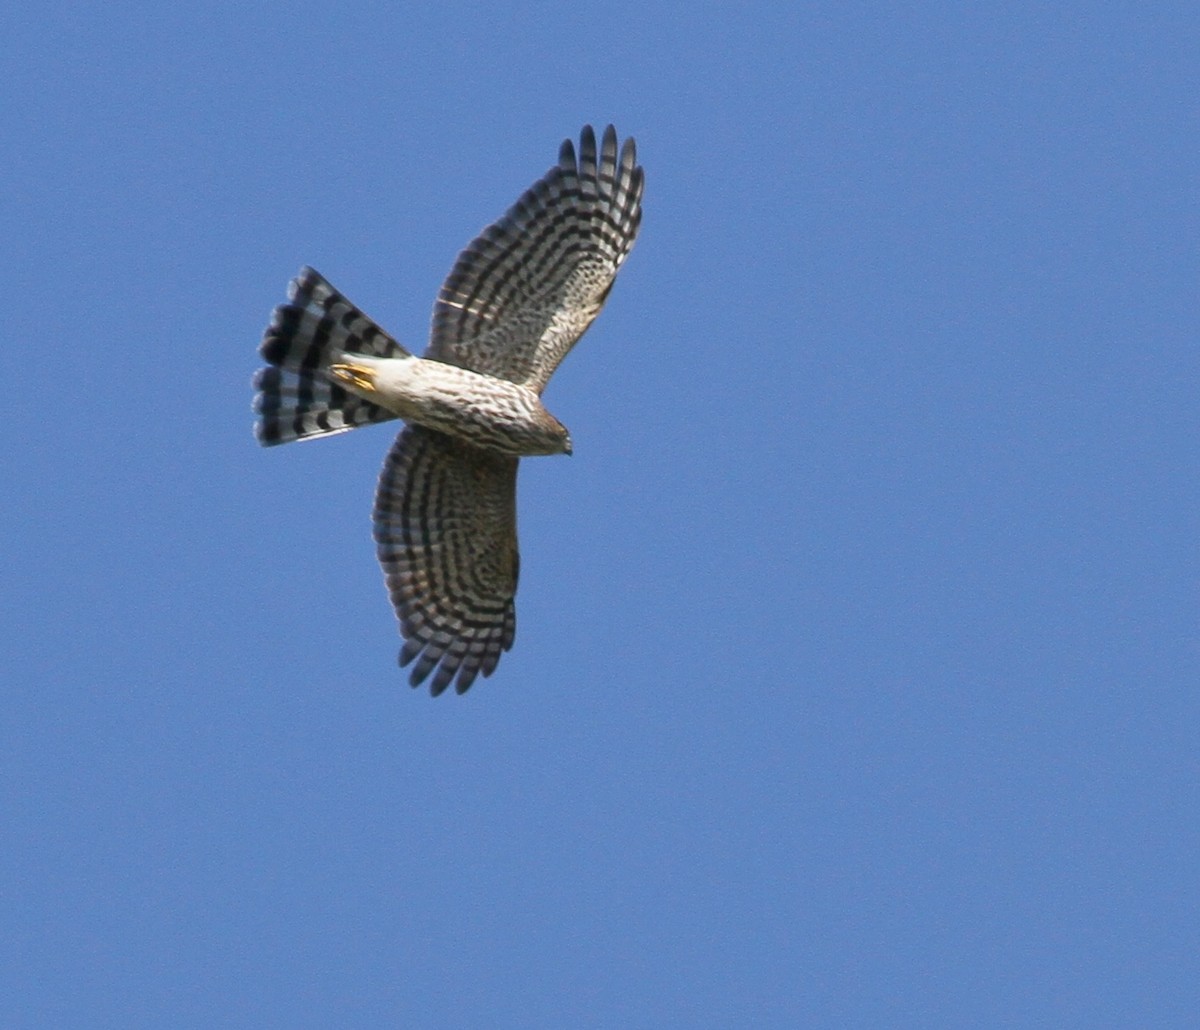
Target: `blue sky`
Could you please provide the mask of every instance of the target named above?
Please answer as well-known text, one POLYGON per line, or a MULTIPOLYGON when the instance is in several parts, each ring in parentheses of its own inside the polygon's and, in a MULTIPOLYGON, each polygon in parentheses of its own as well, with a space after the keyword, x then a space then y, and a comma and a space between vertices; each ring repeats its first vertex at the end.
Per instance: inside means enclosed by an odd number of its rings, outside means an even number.
POLYGON ((1196 12, 1192 4, 800 4, 220 5, 43 4, 4 16, 5 155, 0 163, 10 420, 3 452, 0 773, 0 1024, 13 1027, 1186 1026, 1200 1007, 1197 395, 1196 12), (465 697, 411 691, 394 663, 399 640, 371 545, 369 513, 390 427, 264 452, 253 443, 250 382, 262 327, 299 266, 311 263, 404 342, 422 348, 435 292, 458 251, 553 162, 561 139, 607 121, 637 138, 647 180, 643 232, 603 314, 548 387, 546 403, 571 429, 575 457, 526 461, 520 483, 522 571, 516 648, 465 697))

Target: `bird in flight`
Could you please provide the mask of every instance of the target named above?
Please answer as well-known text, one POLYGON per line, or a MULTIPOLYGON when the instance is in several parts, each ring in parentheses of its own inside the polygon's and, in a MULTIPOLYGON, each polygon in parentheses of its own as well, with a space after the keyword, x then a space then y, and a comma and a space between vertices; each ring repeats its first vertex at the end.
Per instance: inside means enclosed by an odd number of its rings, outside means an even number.
POLYGON ((461 253, 435 301, 430 343, 422 359, 411 354, 309 267, 291 282, 288 302, 276 308, 259 350, 266 364, 255 377, 258 440, 264 447, 326 435, 398 418, 406 422, 386 458, 377 488, 373 518, 377 551, 404 642, 398 658, 416 688, 429 676, 434 697, 453 683, 458 694, 467 691, 478 675, 489 676, 514 641, 518 554, 515 501, 518 460, 524 456, 572 453, 567 429, 542 405, 540 395, 559 363, 599 313, 639 230, 644 179, 632 137, 620 146, 611 124, 599 144, 590 125, 581 131, 578 155, 571 139, 563 142, 557 163, 461 253))

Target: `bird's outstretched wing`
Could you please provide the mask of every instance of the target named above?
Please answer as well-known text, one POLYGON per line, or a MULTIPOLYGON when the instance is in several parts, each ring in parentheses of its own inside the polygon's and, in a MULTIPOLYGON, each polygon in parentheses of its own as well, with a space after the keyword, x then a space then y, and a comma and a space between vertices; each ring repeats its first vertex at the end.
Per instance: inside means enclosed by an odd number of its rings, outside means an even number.
POLYGON ((644 175, 637 163, 634 139, 626 139, 619 151, 614 127, 605 129, 599 153, 591 126, 582 129, 578 159, 571 140, 563 141, 558 164, 528 190, 500 220, 483 231, 458 258, 435 303, 431 342, 426 356, 525 385, 540 393, 557 366, 600 311, 620 266, 634 243, 640 222, 644 175))
POLYGON ((478 674, 491 675, 502 653, 512 647, 515 631, 515 596, 518 574, 515 498, 517 459, 485 451, 424 427, 409 426, 397 438, 385 462, 376 494, 374 523, 378 554, 405 642, 398 661, 403 667, 416 659, 409 681, 415 688, 432 672, 431 692, 437 696, 453 682, 458 693, 466 692, 478 674))

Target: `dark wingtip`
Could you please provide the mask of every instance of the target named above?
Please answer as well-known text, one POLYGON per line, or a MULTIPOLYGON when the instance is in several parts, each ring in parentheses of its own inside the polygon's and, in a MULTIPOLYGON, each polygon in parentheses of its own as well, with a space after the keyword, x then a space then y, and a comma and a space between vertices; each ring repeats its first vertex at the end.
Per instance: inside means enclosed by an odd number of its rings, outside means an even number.
MULTIPOLYGON (((454 678, 457 669, 450 669, 443 663, 429 660, 429 656, 423 645, 414 639, 408 639, 398 655, 398 663, 402 669, 420 655, 422 659, 412 669, 408 678, 409 685, 413 688, 419 688, 433 672, 433 678, 430 682, 430 693, 432 697, 437 697, 444 693, 454 678)), ((462 694, 464 688, 457 690, 462 694)))

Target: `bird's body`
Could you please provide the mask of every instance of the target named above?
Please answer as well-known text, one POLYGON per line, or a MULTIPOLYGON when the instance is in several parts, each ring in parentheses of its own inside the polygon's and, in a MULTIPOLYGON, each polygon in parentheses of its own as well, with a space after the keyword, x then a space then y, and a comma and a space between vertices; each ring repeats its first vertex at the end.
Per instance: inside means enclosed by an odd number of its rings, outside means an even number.
POLYGON ((514 457, 570 453, 570 441, 566 429, 545 408, 537 394, 528 387, 435 360, 412 357, 390 358, 347 355, 329 367, 332 375, 343 387, 408 421, 444 433, 471 445, 514 457))
POLYGON ((424 358, 414 357, 309 267, 302 270, 264 336, 260 352, 267 364, 256 377, 259 440, 264 446, 326 435, 400 417, 409 423, 393 443, 378 484, 374 514, 378 554, 404 639, 400 664, 415 662, 410 679, 415 687, 431 674, 434 695, 451 685, 463 693, 480 673, 487 677, 514 640, 518 565, 515 500, 518 457, 572 452, 568 432, 544 407, 539 396, 556 367, 598 314, 638 233, 644 179, 631 138, 618 151, 616 133, 608 126, 599 152, 590 126, 582 131, 578 161, 571 140, 563 143, 558 163, 460 255, 435 304, 431 342, 424 358))

